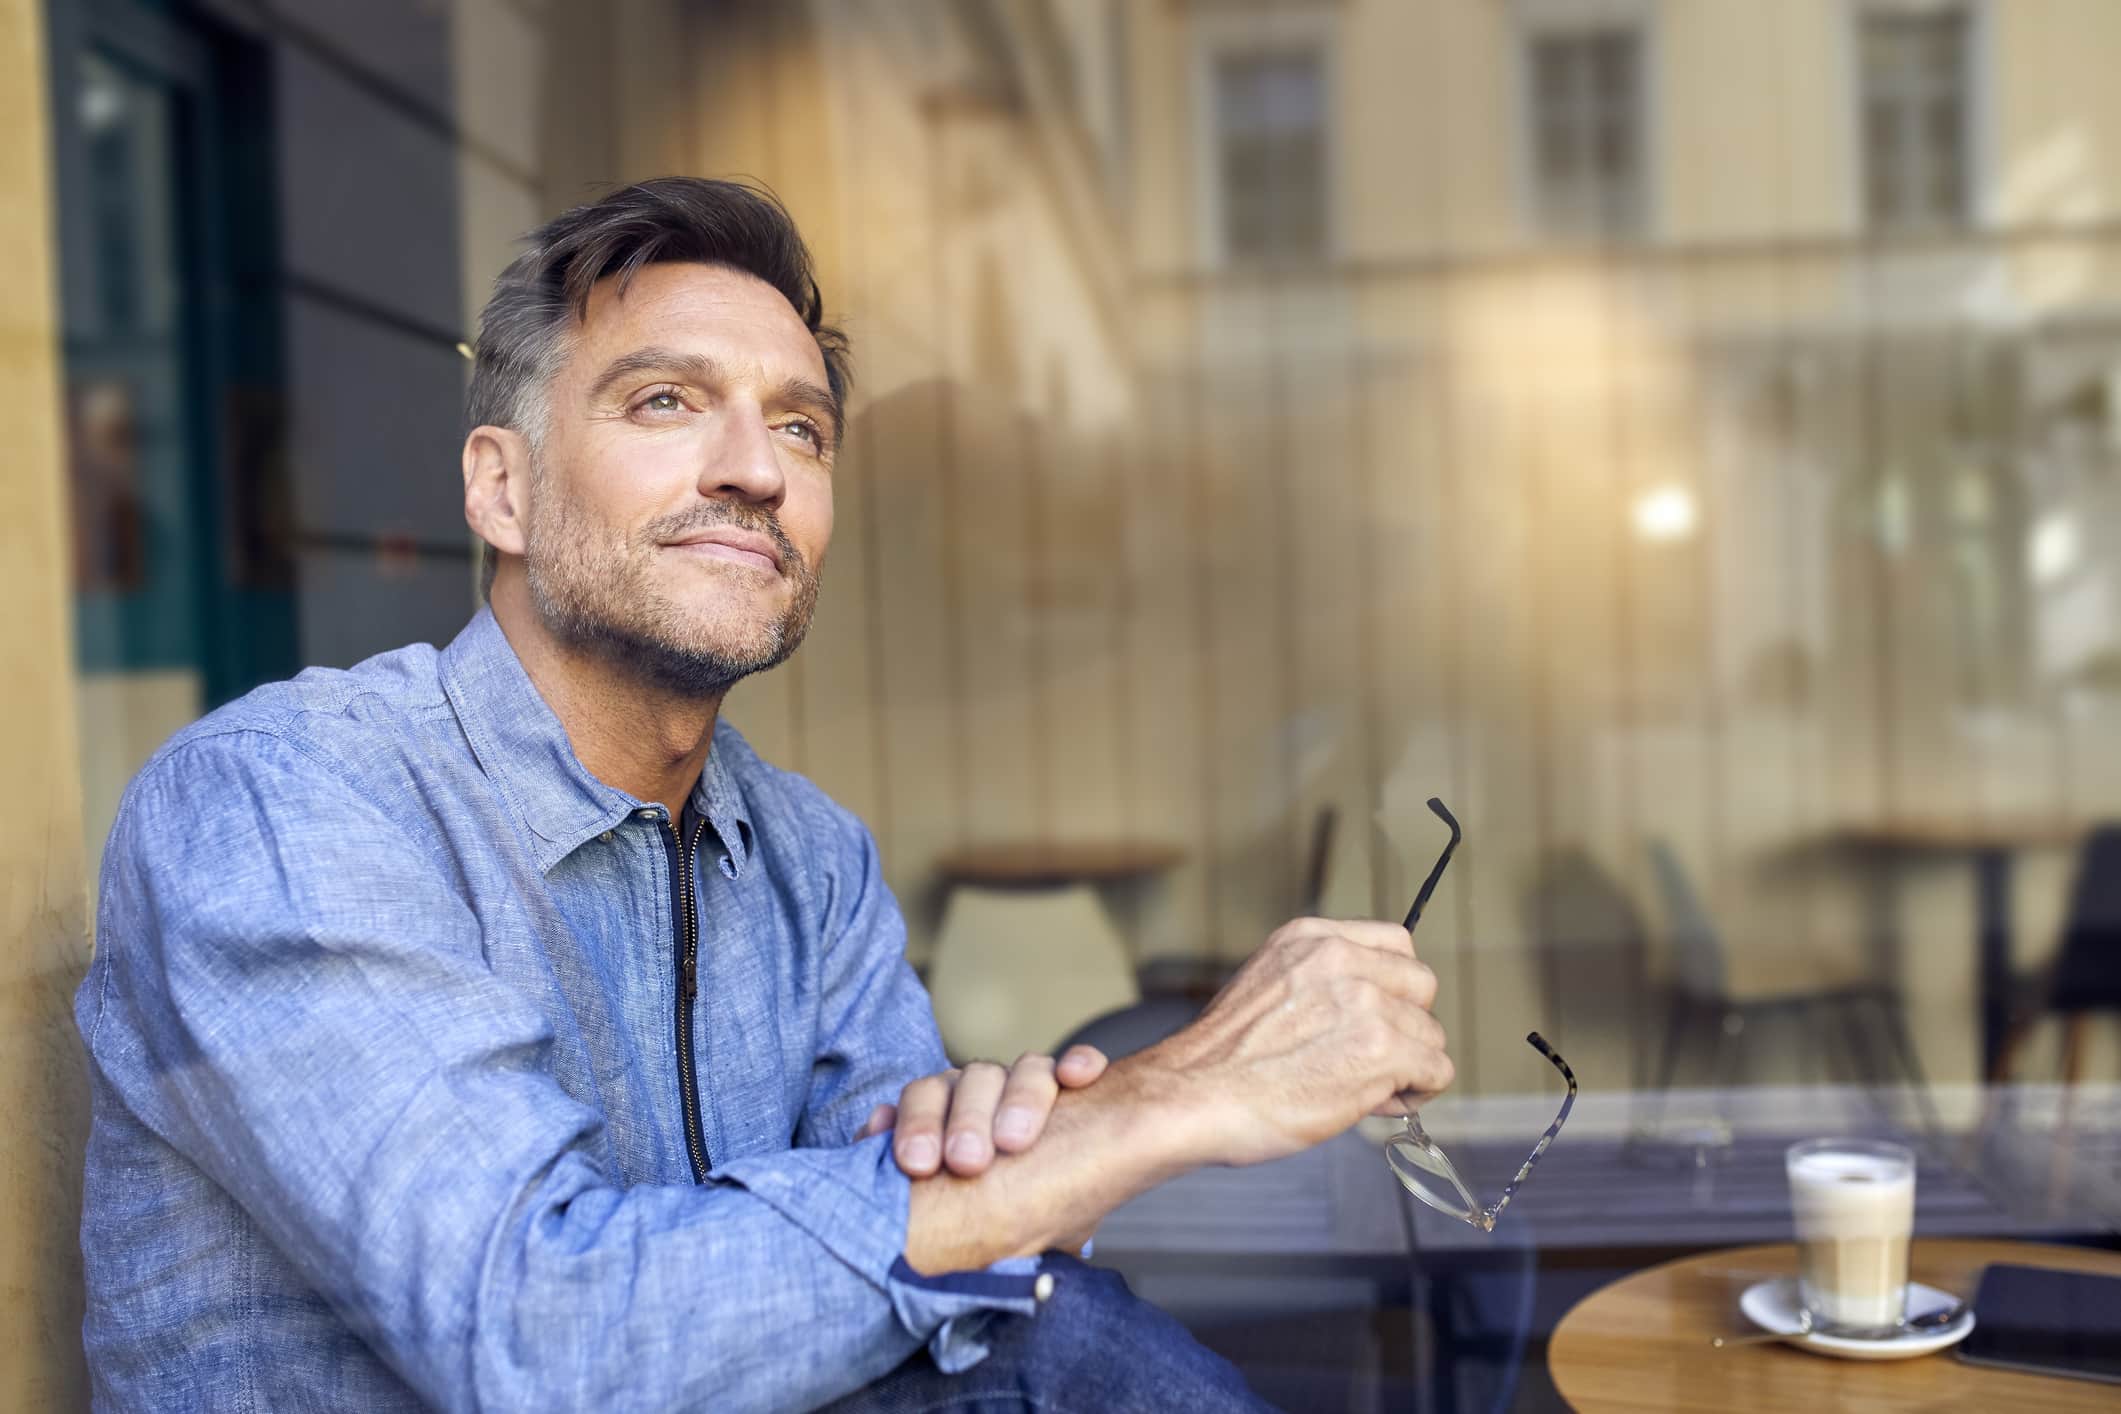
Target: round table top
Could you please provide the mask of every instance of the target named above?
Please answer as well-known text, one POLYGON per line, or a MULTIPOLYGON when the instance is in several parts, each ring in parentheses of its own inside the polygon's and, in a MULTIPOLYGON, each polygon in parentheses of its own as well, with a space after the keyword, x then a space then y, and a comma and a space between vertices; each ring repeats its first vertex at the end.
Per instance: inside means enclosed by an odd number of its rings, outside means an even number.
POLYGON ((1164 872, 1184 861, 1183 849, 1157 841, 1114 840, 1110 841, 1002 842, 964 848, 942 855, 934 866, 946 882, 1024 887, 1059 884, 1111 882, 1164 872))
MULTIPOLYGON (((1758 1410, 1861 1408, 1881 1410, 2010 1409, 2014 1414, 2115 1408, 2114 1385, 1964 1365, 1946 1352, 1899 1362, 1866 1362, 1826 1357, 1784 1342, 1714 1350, 1711 1337, 1754 1329, 1738 1311, 1739 1293, 1758 1280, 1795 1274, 1795 1245, 1778 1244, 1721 1250, 1669 1262, 1612 1282, 1576 1304, 1559 1323, 1549 1344, 1549 1370, 1561 1394, 1579 1411, 1758 1410)), ((1912 1279, 1971 1299, 1982 1267, 2004 1263, 2121 1275, 2121 1253, 2013 1242, 1916 1238, 1911 1253, 1912 1279)))

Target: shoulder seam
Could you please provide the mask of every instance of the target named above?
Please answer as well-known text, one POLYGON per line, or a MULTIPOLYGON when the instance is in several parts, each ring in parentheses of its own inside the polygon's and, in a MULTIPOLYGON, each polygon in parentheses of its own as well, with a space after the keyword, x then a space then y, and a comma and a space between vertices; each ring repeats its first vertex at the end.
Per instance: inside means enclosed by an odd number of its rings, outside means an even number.
MULTIPOLYGON (((383 819, 425 848, 433 849, 433 841, 405 827, 403 822, 389 812, 376 797, 346 773, 339 764, 294 736, 261 724, 229 723, 173 741, 160 751, 135 781, 135 785, 163 762, 172 759, 194 747, 231 737, 259 737, 302 756, 383 819)), ((113 824, 113 831, 129 812, 133 788, 129 786, 113 824)))

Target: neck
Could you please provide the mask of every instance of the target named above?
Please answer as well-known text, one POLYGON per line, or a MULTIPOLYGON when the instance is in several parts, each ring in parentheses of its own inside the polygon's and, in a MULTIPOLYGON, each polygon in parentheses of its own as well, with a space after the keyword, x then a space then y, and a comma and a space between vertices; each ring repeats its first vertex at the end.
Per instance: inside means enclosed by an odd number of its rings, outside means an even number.
POLYGON ((659 802, 677 821, 707 760, 722 698, 684 698, 626 672, 622 665, 554 638, 537 613, 521 575, 498 575, 489 601, 497 622, 543 700, 558 718, 579 761, 600 781, 646 802, 659 802))

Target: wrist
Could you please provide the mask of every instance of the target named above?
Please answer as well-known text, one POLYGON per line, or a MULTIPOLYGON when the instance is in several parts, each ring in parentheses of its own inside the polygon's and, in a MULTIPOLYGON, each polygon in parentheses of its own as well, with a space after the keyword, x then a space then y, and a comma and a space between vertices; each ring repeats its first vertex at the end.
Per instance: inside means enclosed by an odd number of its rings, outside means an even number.
POLYGON ((1228 1131, 1220 1112, 1224 1099, 1182 1058, 1161 1046, 1114 1063, 1114 1071, 1123 1071, 1124 1082, 1118 1102, 1125 1107, 1128 1148, 1141 1156, 1149 1175, 1144 1190, 1196 1168, 1229 1162, 1223 1141, 1228 1131))
POLYGON ((1147 1056, 1116 1062, 1094 1085, 1061 1094, 1038 1145, 1022 1153, 1001 1156, 986 1173, 973 1179, 945 1172, 910 1181, 906 1258, 921 1273, 977 1269, 1000 1257, 1031 1255, 1053 1248, 1072 1251, 1106 1213, 1144 1191, 1201 1165, 1223 1160, 1211 1147, 1218 1129, 1200 1103, 1202 1087, 1183 1068, 1147 1056))
POLYGON ((1086 1210, 1056 1204, 1025 1251, 1076 1250, 1106 1213, 1148 1190, 1220 1158, 1208 1152, 1216 1131, 1207 1121, 1191 1076, 1146 1057, 1130 1057, 1114 1063, 1093 1086, 1063 1096, 1055 1117, 1061 1132, 1095 1132, 1099 1141, 1098 1177, 1078 1191, 1092 1198, 1086 1210))

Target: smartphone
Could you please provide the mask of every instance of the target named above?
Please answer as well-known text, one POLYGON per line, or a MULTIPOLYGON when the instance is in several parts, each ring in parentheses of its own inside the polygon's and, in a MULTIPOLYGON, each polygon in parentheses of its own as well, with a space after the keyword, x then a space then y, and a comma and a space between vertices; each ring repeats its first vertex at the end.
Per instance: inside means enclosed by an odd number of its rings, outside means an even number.
POLYGON ((1975 1328, 1954 1352, 1966 1363, 2121 1384, 2121 1276, 2107 1276, 1997 1263, 1984 1269, 1974 1300, 1975 1328))

